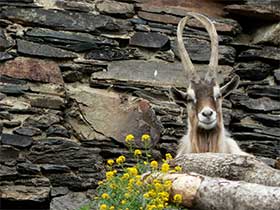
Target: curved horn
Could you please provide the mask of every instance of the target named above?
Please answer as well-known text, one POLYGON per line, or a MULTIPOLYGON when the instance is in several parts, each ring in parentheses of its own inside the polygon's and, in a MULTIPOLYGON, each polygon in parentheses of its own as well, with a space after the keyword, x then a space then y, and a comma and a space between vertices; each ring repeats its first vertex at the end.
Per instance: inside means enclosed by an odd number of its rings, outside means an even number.
POLYGON ((190 16, 196 19, 203 24, 203 25, 206 29, 210 37, 211 43, 211 53, 209 65, 209 70, 207 74, 208 77, 212 77, 216 78, 216 71, 218 64, 218 36, 214 25, 209 18, 201 14, 189 12, 187 16, 182 19, 181 20, 178 25, 177 32, 178 45, 179 51, 181 58, 185 71, 188 71, 188 68, 193 74, 194 70, 194 67, 186 50, 183 43, 182 35, 183 29, 188 21, 190 16))

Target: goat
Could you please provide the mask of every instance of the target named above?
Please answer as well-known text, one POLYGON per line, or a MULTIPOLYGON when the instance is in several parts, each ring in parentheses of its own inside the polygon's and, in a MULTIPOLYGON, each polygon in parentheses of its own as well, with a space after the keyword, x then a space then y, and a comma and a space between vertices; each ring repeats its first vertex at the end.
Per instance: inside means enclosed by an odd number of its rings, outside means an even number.
POLYGON ((188 126, 187 134, 180 140, 179 148, 177 154, 178 157, 186 153, 200 153, 204 152, 227 153, 245 155, 249 155, 241 150, 236 141, 230 138, 224 127, 222 112, 222 101, 224 97, 228 95, 238 86, 240 78, 236 75, 224 86, 220 87, 217 81, 218 53, 218 36, 214 24, 205 16, 201 14, 189 12, 187 16, 181 19, 177 28, 177 35, 178 49, 181 60, 188 85, 186 93, 173 88, 173 91, 176 90, 176 94, 180 93, 180 95, 187 101, 188 126), (201 22, 206 29, 210 37, 211 43, 211 54, 207 72, 204 78, 200 78, 194 67, 190 58, 185 48, 183 40, 183 31, 186 24, 190 18, 194 18, 201 22))

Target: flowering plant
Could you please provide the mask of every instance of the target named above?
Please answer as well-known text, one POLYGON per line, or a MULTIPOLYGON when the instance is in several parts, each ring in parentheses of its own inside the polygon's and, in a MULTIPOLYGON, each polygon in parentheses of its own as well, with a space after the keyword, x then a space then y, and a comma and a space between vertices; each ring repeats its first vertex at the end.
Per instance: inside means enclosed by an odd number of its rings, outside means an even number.
MULTIPOLYGON (((178 166, 171 170, 168 161, 172 159, 172 155, 168 153, 162 164, 160 164, 155 160, 150 160, 151 155, 147 147, 144 148, 145 152, 139 149, 135 149, 130 146, 130 152, 136 159, 137 163, 134 166, 124 167, 126 159, 126 157, 122 155, 115 160, 111 159, 107 160, 107 165, 106 179, 99 182, 99 186, 97 189, 97 196, 91 203, 79 210, 88 210, 92 209, 107 210, 155 210, 182 209, 180 205, 182 201, 182 195, 177 194, 171 197, 170 193, 172 182, 169 180, 162 181, 157 179, 147 182, 142 178, 141 174, 144 174, 148 172, 155 172, 168 173, 177 172, 182 169, 178 166), (173 203, 169 203, 170 199, 173 203)), ((149 145, 150 137, 148 134, 144 134, 141 139, 144 143, 144 145, 149 145)), ((130 134, 126 137, 125 142, 130 145, 134 140, 134 136, 130 134)))

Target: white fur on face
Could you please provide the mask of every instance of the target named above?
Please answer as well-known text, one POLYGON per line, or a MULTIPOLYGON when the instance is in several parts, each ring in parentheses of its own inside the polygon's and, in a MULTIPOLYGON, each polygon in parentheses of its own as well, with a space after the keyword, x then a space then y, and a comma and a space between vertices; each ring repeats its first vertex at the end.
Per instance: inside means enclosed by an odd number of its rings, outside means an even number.
POLYGON ((213 96, 216 101, 221 95, 220 91, 220 87, 217 85, 213 87, 213 96))
POLYGON ((187 95, 195 102, 193 103, 196 103, 196 99, 194 90, 190 87, 189 87, 187 91, 187 95))
POLYGON ((215 127, 217 123, 217 115, 216 111, 211 108, 207 106, 206 105, 198 114, 198 126, 202 128, 207 130, 211 129, 215 127), (211 116, 210 114, 211 112, 211 116))

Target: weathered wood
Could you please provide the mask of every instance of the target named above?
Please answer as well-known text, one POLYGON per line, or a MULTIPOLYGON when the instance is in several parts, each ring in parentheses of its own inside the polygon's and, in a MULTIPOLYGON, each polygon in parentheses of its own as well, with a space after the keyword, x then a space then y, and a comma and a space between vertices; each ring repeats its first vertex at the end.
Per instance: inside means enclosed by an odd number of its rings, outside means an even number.
POLYGON ((258 209, 267 210, 277 210, 280 206, 280 187, 273 187, 238 181, 232 181, 220 178, 214 178, 191 174, 154 174, 153 176, 159 179, 172 181, 171 196, 172 197, 176 194, 182 194, 182 205, 193 208, 204 210, 208 209, 215 210, 260 210, 258 209))
POLYGON ((186 154, 178 158, 174 159, 171 165, 178 165, 182 167, 182 172, 193 172, 212 177, 218 177, 225 178, 231 180, 238 180, 270 186, 275 186, 280 187, 280 170, 274 169, 262 162, 258 161, 255 157, 251 156, 243 156, 231 154, 211 153, 194 153, 190 154, 186 154))

